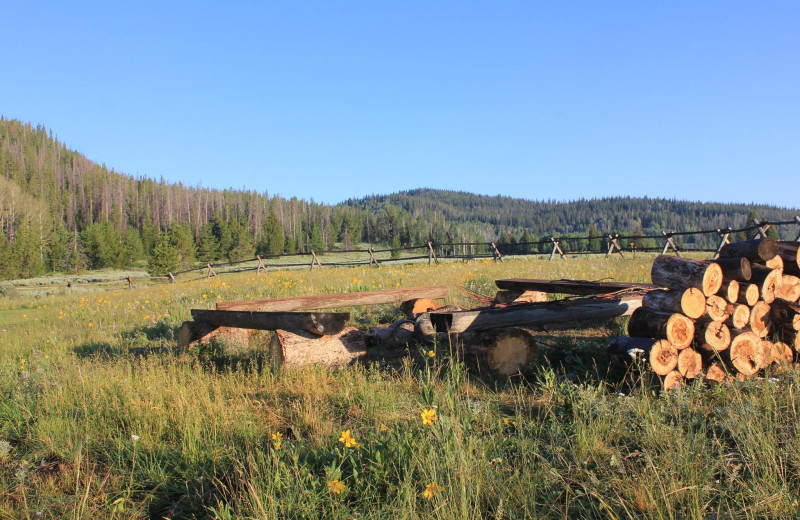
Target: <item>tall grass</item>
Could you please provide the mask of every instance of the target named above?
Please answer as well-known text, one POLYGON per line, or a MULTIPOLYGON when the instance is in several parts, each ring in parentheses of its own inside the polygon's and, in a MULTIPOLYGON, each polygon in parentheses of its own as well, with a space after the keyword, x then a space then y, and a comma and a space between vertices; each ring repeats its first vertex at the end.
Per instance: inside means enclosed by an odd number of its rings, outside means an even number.
MULTIPOLYGON (((215 301, 433 284, 447 284, 451 303, 481 305, 456 287, 492 295, 496 277, 578 278, 647 281, 650 259, 633 259, 487 262, 426 267, 333 269, 233 275, 223 279, 112 292, 3 300, 0 341, 4 363, 0 364, 0 516, 10 518, 439 518, 788 518, 800 515, 796 490, 800 482, 797 401, 798 377, 794 371, 729 387, 692 385, 675 393, 657 395, 645 384, 629 385, 608 374, 603 355, 604 337, 613 330, 561 331, 540 339, 546 344, 540 368, 506 382, 469 370, 449 355, 452 345, 436 345, 436 357, 416 356, 394 370, 370 365, 335 372, 317 367, 273 373, 265 369, 268 335, 262 335, 245 350, 228 349, 207 358, 174 350, 174 332, 194 307, 211 307, 215 301)), ((353 322, 363 327, 396 318, 392 305, 353 310, 353 322)))

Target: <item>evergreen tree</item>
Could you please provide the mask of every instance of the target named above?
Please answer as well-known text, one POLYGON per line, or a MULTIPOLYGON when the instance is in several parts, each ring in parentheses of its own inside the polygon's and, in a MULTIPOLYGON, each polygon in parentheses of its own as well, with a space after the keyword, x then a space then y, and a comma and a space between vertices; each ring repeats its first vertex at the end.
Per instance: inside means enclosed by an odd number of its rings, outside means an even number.
POLYGON ((67 243, 68 254, 65 263, 65 269, 69 272, 77 274, 81 270, 85 269, 88 265, 88 259, 84 252, 84 247, 76 229, 70 237, 67 243))
POLYGON ((309 248, 319 254, 325 250, 325 244, 322 235, 321 231, 320 226, 316 224, 312 226, 310 239, 309 242, 309 248))
POLYGON ((590 225, 589 231, 588 250, 594 252, 598 252, 602 251, 602 236, 595 224, 594 223, 590 225))
POLYGON ((17 231, 16 236, 11 248, 11 265, 13 266, 14 276, 25 278, 41 275, 45 272, 45 267, 41 253, 43 244, 28 221, 24 221, 17 231))
POLYGON ((123 235, 123 245, 122 249, 123 253, 118 267, 127 268, 137 264, 144 258, 144 246, 138 231, 133 228, 129 228, 123 235))
POLYGON ((165 276, 172 272, 177 271, 179 263, 179 254, 177 249, 170 238, 170 235, 166 233, 160 233, 147 262, 147 270, 153 276, 165 276))
POLYGON ((220 259, 219 244, 215 235, 214 236, 213 224, 209 222, 205 224, 201 227, 200 232, 197 250, 198 258, 201 262, 208 263, 220 259))
POLYGON ((246 224, 238 220, 233 220, 230 224, 230 228, 231 244, 228 253, 228 258, 231 262, 250 259, 254 258, 255 254, 255 248, 252 235, 247 228, 246 224))
POLYGON ((14 274, 13 266, 11 262, 12 258, 11 253, 11 245, 4 232, 0 231, 0 280, 9 279, 13 278, 15 273, 14 274))
POLYGON ((177 254, 177 264, 178 268, 183 269, 188 268, 193 266, 195 262, 195 246, 193 236, 188 224, 182 225, 174 225, 170 228, 169 235, 169 239, 177 254))
POLYGON ((270 210, 263 224, 262 234, 256 249, 258 254, 264 256, 274 256, 283 253, 285 239, 283 229, 279 222, 274 211, 270 210))
POLYGON ((287 236, 286 239, 285 247, 284 249, 286 254, 293 254, 297 252, 297 239, 293 236, 287 236))
POLYGON ((47 255, 47 266, 50 271, 56 272, 65 269, 66 264, 69 253, 68 244, 70 239, 70 235, 62 224, 58 222, 52 231, 48 240, 47 255))
POLYGON ((222 216, 219 212, 214 214, 212 220, 213 232, 219 246, 218 250, 219 252, 218 258, 229 257, 232 246, 232 236, 230 224, 222 216))

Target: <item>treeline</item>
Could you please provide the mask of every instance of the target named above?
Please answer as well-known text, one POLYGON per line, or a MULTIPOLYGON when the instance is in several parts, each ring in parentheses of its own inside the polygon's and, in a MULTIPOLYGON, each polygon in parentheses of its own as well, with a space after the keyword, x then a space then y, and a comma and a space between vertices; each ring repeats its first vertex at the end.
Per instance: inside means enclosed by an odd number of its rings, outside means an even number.
MULTIPOLYGON (((145 265, 156 275, 204 262, 237 261, 260 255, 350 249, 361 243, 382 244, 396 248, 419 244, 499 241, 513 252, 533 252, 532 247, 515 245, 558 236, 585 236, 592 232, 593 240, 577 239, 573 250, 598 249, 604 233, 659 234, 662 229, 681 230, 744 225, 749 211, 755 209, 766 219, 791 219, 796 211, 769 207, 685 202, 660 199, 612 198, 561 203, 475 195, 463 192, 423 189, 382 196, 371 196, 330 205, 241 189, 212 189, 125 175, 94 162, 66 146, 44 128, 0 117, 0 279, 30 277, 53 271, 73 272, 104 267, 124 268, 145 265)), ((714 237, 683 237, 684 245, 709 247, 714 237)), ((551 250, 546 244, 537 246, 541 253, 551 250)))

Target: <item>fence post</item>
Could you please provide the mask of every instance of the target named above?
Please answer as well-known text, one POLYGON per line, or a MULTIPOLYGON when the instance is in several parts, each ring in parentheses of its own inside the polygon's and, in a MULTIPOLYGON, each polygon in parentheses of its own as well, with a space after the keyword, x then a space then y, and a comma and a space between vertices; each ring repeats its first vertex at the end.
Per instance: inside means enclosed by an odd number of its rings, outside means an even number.
POLYGON ((217 276, 217 274, 213 269, 209 262, 207 265, 207 279, 211 277, 213 274, 213 276, 217 276))
POLYGON ((370 266, 372 266, 379 267, 378 262, 375 258, 374 255, 373 247, 371 246, 369 247, 370 261, 370 266))
POLYGON ((766 231, 772 226, 768 222, 761 224, 758 219, 754 219, 754 223, 757 227, 758 233, 754 238, 758 238, 765 239, 767 238, 766 231))
MULTIPOLYGON (((794 218, 798 225, 800 225, 800 216, 795 216, 795 218, 794 218)), ((800 231, 795 239, 795 241, 800 241, 800 231)))
POLYGON ((319 268, 322 269, 323 267, 321 263, 319 261, 316 255, 314 250, 311 250, 312 259, 311 266, 311 270, 315 269, 314 268, 314 267, 315 262, 319 268))
POLYGON ((489 243, 493 249, 494 261, 497 262, 498 260, 503 263, 503 259, 501 254, 498 249, 496 244, 493 242, 489 243))
POLYGON ((257 274, 261 274, 260 273, 262 269, 266 274, 266 269, 264 265, 260 256, 261 255, 257 255, 258 264, 257 269, 257 274))
POLYGON ((613 253, 615 249, 619 253, 622 258, 624 258, 624 254, 622 249, 618 242, 619 234, 613 235, 609 234, 607 237, 609 242, 609 248, 605 258, 607 258, 613 253))
POLYGON ((672 233, 668 233, 662 230, 662 234, 666 239, 664 247, 662 251, 662 255, 666 254, 669 248, 673 249, 678 257, 682 256, 672 238, 672 233))
POLYGON ((730 243, 729 236, 733 228, 729 227, 724 230, 720 229, 716 230, 718 235, 721 237, 718 247, 712 259, 718 259, 720 255, 722 249, 725 245, 730 243))
POLYGON ((551 237, 551 240, 553 244, 553 248, 549 259, 550 260, 552 261, 556 253, 558 253, 562 259, 565 259, 565 255, 560 247, 559 241, 557 240, 553 237, 551 237))
POLYGON ((171 272, 168 272, 168 275, 171 281, 171 283, 176 283, 176 280, 174 276, 171 272))
POLYGON ((130 291, 132 288, 132 280, 130 276, 127 277, 128 287, 130 291))
POLYGON ((429 240, 428 244, 429 250, 429 264, 430 266, 434 260, 437 265, 439 263, 437 258, 433 247, 431 242, 429 240))

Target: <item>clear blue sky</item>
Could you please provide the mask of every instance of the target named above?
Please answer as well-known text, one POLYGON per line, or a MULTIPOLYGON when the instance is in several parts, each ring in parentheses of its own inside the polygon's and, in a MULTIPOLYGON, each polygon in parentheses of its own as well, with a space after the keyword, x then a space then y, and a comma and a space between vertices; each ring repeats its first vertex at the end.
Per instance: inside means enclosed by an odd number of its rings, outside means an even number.
POLYGON ((2 8, 0 114, 46 126, 71 148, 124 173, 221 188, 236 187, 333 203, 349 198, 426 186, 558 201, 616 195, 642 195, 709 201, 769 202, 795 208, 800 206, 800 2, 735 1, 473 2, 465 1, 349 2, 9 2, 2 8))

